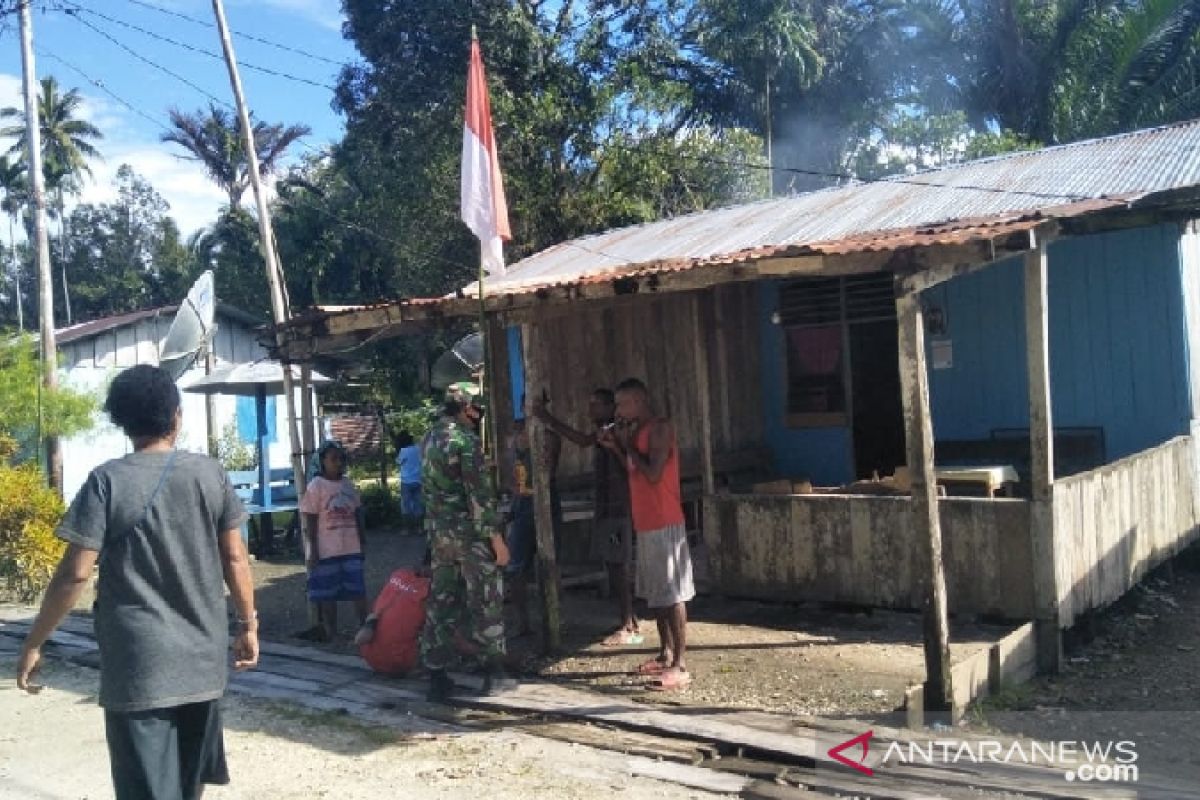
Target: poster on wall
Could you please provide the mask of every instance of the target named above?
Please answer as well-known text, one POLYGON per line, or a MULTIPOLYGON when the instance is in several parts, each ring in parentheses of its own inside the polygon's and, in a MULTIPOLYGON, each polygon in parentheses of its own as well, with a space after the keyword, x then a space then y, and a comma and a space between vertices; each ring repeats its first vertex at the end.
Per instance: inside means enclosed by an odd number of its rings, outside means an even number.
POLYGON ((953 344, 951 339, 938 339, 931 342, 931 354, 932 368, 935 370, 941 370, 953 368, 953 344))

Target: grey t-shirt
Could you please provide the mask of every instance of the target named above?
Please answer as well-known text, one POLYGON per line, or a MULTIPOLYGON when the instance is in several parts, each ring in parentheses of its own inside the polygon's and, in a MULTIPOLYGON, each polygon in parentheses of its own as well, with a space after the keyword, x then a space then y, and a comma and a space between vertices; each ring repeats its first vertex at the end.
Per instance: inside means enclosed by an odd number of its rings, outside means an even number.
POLYGON ((126 712, 169 707, 219 698, 225 690, 227 674, 228 624, 218 533, 238 527, 247 516, 221 465, 211 458, 187 452, 133 453, 94 469, 56 531, 63 540, 100 552, 100 569, 94 625, 101 656, 100 705, 109 710, 126 712))

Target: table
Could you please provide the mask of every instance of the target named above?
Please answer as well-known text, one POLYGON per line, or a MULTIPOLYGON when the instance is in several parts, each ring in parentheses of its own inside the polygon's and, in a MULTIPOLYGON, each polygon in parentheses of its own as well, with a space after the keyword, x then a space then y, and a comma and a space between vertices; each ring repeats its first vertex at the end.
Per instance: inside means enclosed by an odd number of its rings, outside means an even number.
POLYGON ((1020 481, 1016 469, 1009 465, 978 465, 976 466, 957 466, 935 467, 935 477, 938 483, 963 483, 983 486, 987 497, 993 498, 998 489, 1003 489, 1006 496, 1012 497, 1012 486, 1020 481))

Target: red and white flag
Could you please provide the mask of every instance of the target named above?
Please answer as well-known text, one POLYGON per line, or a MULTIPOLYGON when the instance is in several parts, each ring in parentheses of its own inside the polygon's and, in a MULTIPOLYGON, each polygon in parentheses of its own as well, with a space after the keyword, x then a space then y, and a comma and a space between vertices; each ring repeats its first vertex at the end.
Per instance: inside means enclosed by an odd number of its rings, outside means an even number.
POLYGON ((492 127, 490 104, 480 48, 477 40, 473 38, 471 44, 462 152, 461 183, 461 218, 481 242, 483 268, 493 275, 504 275, 505 269, 502 242, 511 239, 507 208, 497 150, 492 127))

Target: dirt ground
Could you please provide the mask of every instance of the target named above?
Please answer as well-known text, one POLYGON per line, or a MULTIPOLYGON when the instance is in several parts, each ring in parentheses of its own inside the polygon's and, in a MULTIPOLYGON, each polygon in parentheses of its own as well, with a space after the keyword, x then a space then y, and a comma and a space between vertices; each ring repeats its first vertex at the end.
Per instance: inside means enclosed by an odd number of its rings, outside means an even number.
MULTIPOLYGON (((450 734, 407 734, 360 724, 344 716, 311 713, 289 706, 230 696, 224 701, 227 752, 233 783, 226 787, 213 787, 205 793, 205 800, 310 800, 317 798, 368 800, 390 797, 472 800, 484 796, 497 800, 522 800, 533 797, 578 799, 609 795, 632 798, 707 799, 718 795, 632 775, 631 761, 620 754, 503 731, 450 734)), ((112 799, 102 714, 95 702, 97 671, 61 662, 50 662, 42 676, 48 688, 35 697, 18 691, 11 679, 0 685, 0 789, 1 800, 108 800, 112 799)), ((0 670, 11 676, 15 662, 12 656, 0 656, 0 670)))
MULTIPOLYGON (((646 642, 636 647, 606 648, 599 644, 616 626, 615 606, 591 587, 563 592, 564 656, 547 660, 539 657, 537 635, 509 641, 512 671, 631 696, 641 701, 695 706, 752 708, 802 715, 869 717, 892 712, 902 704, 905 688, 923 679, 920 615, 907 613, 829 611, 817 607, 713 599, 702 596, 690 604, 688 667, 695 680, 688 691, 669 695, 645 691, 645 682, 629 674, 656 651, 657 635, 653 621, 641 623, 646 642)), ((264 636, 281 640, 307 626, 302 565, 297 557, 260 560, 254 566, 264 636)), ((368 592, 373 595, 396 567, 420 563, 424 541, 385 529, 370 532, 366 559, 368 592)), ((954 658, 960 658, 990 644, 1010 631, 1006 627, 962 624, 952 628, 954 658)), ((343 603, 339 617, 340 639, 324 648, 340 652, 354 652, 349 639, 355 626, 349 606, 343 603)))
POLYGON ((1090 641, 1083 641, 1083 632, 1070 637, 1065 668, 1060 675, 1039 678, 984 701, 971 719, 972 727, 1052 740, 1075 739, 1128 740, 1136 743, 1139 764, 1145 770, 1170 776, 1193 778, 1200 786, 1200 550, 1196 546, 1174 562, 1173 569, 1157 571, 1115 606, 1097 616, 1091 625, 1090 641))

